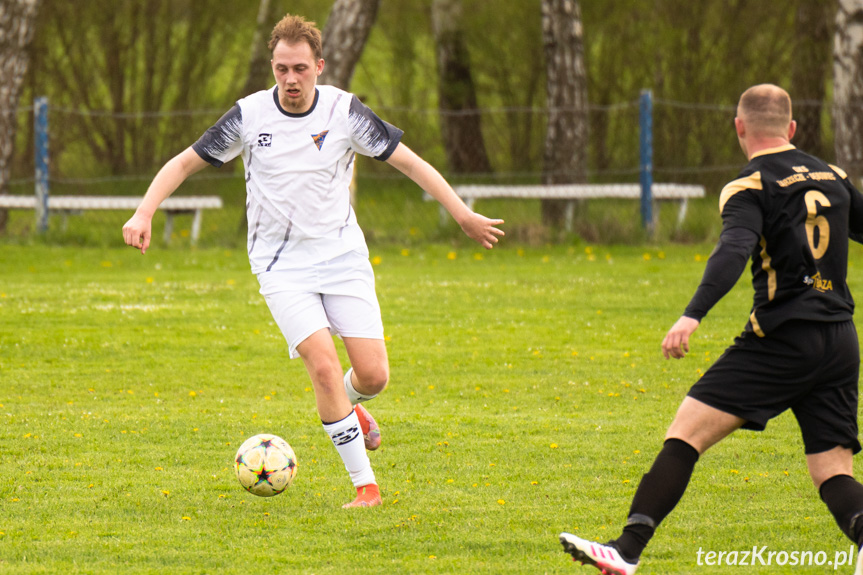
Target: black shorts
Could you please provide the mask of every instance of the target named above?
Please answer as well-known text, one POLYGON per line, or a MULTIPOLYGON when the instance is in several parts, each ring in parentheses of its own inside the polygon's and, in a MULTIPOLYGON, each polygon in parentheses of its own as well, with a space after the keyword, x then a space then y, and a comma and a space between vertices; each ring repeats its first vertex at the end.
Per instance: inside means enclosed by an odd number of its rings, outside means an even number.
POLYGON ((856 330, 852 321, 831 323, 794 320, 783 323, 776 331, 761 338, 751 332, 742 333, 716 362, 690 390, 688 395, 708 405, 747 420, 742 428, 762 431, 770 419, 790 408, 799 422, 806 454, 820 453, 838 446, 850 448, 855 454, 861 450, 857 426, 858 382, 860 355, 856 330))

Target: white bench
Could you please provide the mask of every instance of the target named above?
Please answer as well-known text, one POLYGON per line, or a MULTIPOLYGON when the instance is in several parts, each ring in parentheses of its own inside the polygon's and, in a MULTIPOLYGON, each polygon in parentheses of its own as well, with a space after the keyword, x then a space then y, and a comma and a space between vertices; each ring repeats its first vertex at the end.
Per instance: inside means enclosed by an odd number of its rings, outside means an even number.
MULTIPOLYGON (((501 198, 544 199, 569 200, 566 207, 565 218, 566 229, 571 230, 574 205, 574 200, 582 200, 606 198, 623 199, 641 199, 641 185, 634 184, 569 184, 547 185, 460 185, 454 186, 454 192, 472 209, 476 199, 501 198)), ((653 199, 663 201, 672 200, 680 203, 677 221, 678 227, 683 221, 686 215, 688 199, 705 198, 705 187, 698 185, 672 184, 660 184, 654 183, 651 188, 653 199)), ((447 219, 446 210, 441 207, 441 222, 445 223, 447 219)), ((426 194, 424 199, 433 199, 426 194)))
MULTIPOLYGON (((193 196, 185 197, 179 196, 166 198, 159 207, 166 215, 166 222, 164 230, 164 241, 168 243, 173 232, 173 216, 180 214, 193 214, 191 234, 191 239, 193 246, 197 241, 200 234, 203 209, 220 209, 224 206, 220 196, 193 196)), ((141 201, 141 197, 125 196, 49 196, 48 201, 49 212, 61 212, 64 218, 70 214, 77 214, 87 210, 116 210, 133 211, 137 209, 141 201)), ((36 209, 37 199, 35 195, 4 195, 0 196, 0 209, 36 209)))

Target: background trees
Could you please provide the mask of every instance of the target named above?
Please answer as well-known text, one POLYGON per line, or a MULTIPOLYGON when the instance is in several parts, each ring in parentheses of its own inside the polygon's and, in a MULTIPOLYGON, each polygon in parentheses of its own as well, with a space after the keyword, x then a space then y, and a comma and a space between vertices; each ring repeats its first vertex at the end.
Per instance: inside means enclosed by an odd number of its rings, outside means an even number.
MULTIPOLYGON (((193 129, 201 130, 195 114, 155 114, 186 110, 221 109, 234 98, 245 78, 247 43, 240 44, 222 13, 213 10, 209 0, 158 0, 136 1, 94 0, 82 3, 47 0, 41 13, 35 40, 31 85, 33 93, 47 96, 56 112, 52 117, 52 156, 60 162, 56 167, 68 175, 77 176, 99 171, 104 174, 121 175, 149 170, 178 151, 178 141, 183 141, 193 129)), ((250 33, 255 23, 255 12, 245 7, 232 19, 246 21, 250 33)), ((212 110, 205 120, 212 120, 212 110)))
MULTIPOLYGON (((340 0, 336 2, 271 0, 234 4, 229 11, 213 0, 92 0, 80 3, 44 0, 30 51, 31 66, 22 86, 24 103, 44 94, 51 101, 52 175, 57 178, 150 175, 168 158, 197 137, 240 95, 272 84, 265 45, 271 24, 289 9, 319 23, 325 34, 326 81, 345 84, 387 120, 406 130, 405 142, 453 177, 509 182, 570 181, 637 181, 637 98, 643 88, 654 93, 654 157, 656 181, 702 182, 714 193, 743 161, 730 125, 739 93, 753 83, 774 82, 790 88, 800 126, 797 144, 856 170, 861 165, 857 106, 862 96, 855 29, 863 0, 788 0, 781 9, 760 0, 580 0, 386 0, 340 0), (560 35, 580 29, 581 49, 574 38, 560 35), (543 9, 560 11, 543 25, 543 9)), ((13 178, 32 175, 31 118, 19 112, 13 178)), ((383 169, 371 162, 360 165, 364 174, 383 169)))

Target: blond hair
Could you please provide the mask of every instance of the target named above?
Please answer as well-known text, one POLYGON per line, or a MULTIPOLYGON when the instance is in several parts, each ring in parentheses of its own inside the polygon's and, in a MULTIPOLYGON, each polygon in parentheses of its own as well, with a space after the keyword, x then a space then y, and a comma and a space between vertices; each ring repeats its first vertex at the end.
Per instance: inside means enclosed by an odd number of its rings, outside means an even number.
POLYGON ((322 43, 321 32, 316 26, 315 22, 307 21, 301 16, 287 14, 278 22, 272 31, 270 39, 268 43, 268 49, 272 52, 280 41, 284 41, 288 44, 294 44, 300 42, 306 42, 311 48, 316 60, 322 59, 322 43))

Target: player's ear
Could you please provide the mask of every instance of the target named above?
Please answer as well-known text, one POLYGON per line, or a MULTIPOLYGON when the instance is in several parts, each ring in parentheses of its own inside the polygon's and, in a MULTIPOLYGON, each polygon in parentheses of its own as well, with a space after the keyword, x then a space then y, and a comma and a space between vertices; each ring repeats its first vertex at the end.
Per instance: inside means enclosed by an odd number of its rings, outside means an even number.
POLYGON ((795 120, 792 120, 789 125, 788 132, 788 138, 789 142, 791 141, 796 132, 796 130, 797 124, 795 120))
POLYGON ((324 69, 325 63, 324 59, 319 59, 317 63, 316 71, 316 75, 319 76, 321 75, 324 69))
POLYGON ((734 122, 736 132, 739 138, 743 138, 746 134, 745 125, 743 121, 739 117, 735 117, 734 122))

